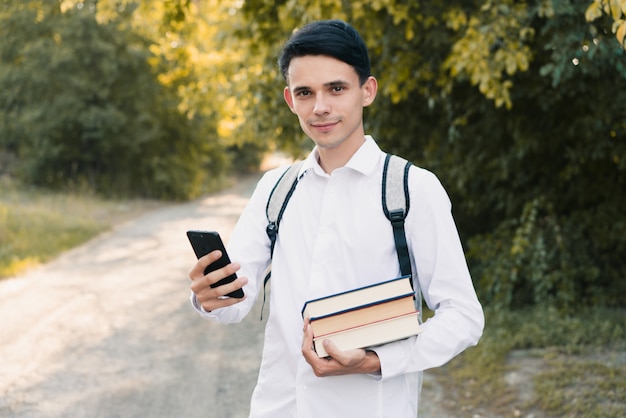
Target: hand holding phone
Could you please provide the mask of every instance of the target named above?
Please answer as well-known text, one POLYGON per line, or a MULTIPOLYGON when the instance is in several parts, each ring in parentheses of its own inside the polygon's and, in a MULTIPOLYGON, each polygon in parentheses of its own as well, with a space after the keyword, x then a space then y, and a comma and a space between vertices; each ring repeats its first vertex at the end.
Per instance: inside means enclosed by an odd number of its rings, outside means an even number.
MULTIPOLYGON (((221 258, 206 267, 204 273, 205 275, 211 272, 224 267, 231 263, 220 235, 214 231, 187 231, 187 236, 198 259, 215 250, 220 250, 222 254, 221 258)), ((212 289, 213 288, 232 282, 238 277, 234 273, 211 285, 212 289)), ((243 298, 244 294, 243 289, 239 289, 226 295, 235 298, 243 298)))

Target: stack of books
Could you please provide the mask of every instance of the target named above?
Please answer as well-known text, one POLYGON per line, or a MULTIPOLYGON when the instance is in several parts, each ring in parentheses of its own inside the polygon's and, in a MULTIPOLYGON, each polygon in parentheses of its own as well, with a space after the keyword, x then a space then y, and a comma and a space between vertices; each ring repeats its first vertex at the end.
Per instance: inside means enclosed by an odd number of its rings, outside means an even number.
POLYGON ((313 300, 307 301, 302 310, 302 317, 310 320, 314 336, 314 347, 319 357, 329 356, 321 343, 327 339, 334 342, 340 350, 346 350, 369 347, 395 341, 419 334, 421 330, 419 324, 419 312, 415 307, 415 299, 410 276, 404 276, 394 279, 313 300))

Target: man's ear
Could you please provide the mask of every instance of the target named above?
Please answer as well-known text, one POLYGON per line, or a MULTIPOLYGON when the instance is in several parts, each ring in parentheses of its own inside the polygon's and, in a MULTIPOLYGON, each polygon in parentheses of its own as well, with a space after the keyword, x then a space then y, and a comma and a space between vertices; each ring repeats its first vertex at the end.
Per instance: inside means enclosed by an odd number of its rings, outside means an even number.
POLYGON ((293 106, 293 97, 290 91, 288 86, 285 86, 283 94, 284 94, 284 98, 292 113, 295 113, 293 106))
POLYGON ((363 91, 363 106, 366 107, 370 105, 374 100, 376 96, 378 86, 376 78, 372 76, 370 76, 361 87, 363 91))

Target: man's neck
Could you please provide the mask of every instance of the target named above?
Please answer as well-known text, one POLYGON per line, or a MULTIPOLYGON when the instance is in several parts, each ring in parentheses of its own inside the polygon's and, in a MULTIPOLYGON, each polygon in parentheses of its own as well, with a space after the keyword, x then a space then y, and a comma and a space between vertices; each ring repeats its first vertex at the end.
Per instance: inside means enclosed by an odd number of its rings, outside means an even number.
POLYGON ((346 142, 342 143, 340 146, 332 148, 324 148, 318 147, 318 162, 325 173, 330 174, 336 169, 345 166, 352 157, 365 142, 365 136, 362 136, 360 141, 346 142))

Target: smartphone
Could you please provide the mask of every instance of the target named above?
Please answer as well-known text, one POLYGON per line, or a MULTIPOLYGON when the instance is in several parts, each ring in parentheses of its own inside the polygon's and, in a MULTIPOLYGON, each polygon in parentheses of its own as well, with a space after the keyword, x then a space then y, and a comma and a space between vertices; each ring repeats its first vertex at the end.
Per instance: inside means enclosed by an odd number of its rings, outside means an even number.
MULTIPOLYGON (((205 275, 213 271, 226 266, 231 262, 219 233, 212 231, 187 231, 187 236, 189 240, 197 258, 199 258, 215 250, 221 250, 222 257, 208 266, 204 272, 205 275)), ((233 274, 210 286, 214 288, 232 282, 237 278, 236 274, 233 274)), ((239 289, 226 295, 227 296, 237 298, 244 298, 244 293, 242 289, 239 289)))

